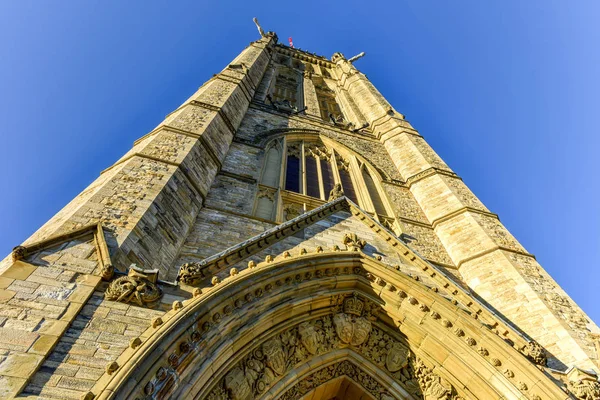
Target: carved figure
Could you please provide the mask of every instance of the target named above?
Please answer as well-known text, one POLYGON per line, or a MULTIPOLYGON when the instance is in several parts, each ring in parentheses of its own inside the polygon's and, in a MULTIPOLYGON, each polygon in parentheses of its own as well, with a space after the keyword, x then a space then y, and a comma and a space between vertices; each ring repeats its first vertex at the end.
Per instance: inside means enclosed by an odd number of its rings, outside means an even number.
POLYGON ((105 296, 107 300, 123 302, 124 303, 134 303, 140 306, 143 306, 156 301, 162 296, 162 290, 156 284, 158 274, 158 270, 142 270, 135 267, 135 263, 131 266, 128 275, 119 277, 112 281, 107 289, 105 296))
POLYGON ((339 198, 344 196, 344 191, 343 193, 342 187, 340 183, 336 183, 338 184, 335 184, 332 190, 330 191, 328 201, 332 201, 339 198))
POLYGON ((186 284, 193 284, 198 280, 203 278, 205 276, 202 272, 200 264, 192 262, 193 263, 186 263, 181 266, 178 273, 177 280, 186 284))
POLYGON ((108 264, 103 266, 101 272, 101 278, 106 281, 108 281, 113 278, 114 272, 114 268, 112 265, 108 264))

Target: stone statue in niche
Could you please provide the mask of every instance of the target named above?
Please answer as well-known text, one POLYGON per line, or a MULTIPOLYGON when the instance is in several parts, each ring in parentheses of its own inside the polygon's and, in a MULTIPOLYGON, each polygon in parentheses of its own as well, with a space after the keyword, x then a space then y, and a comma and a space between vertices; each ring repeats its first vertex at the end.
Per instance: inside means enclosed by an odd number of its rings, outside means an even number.
POLYGON ((139 306, 147 306, 159 300, 162 295, 162 291, 156 283, 158 279, 158 270, 144 270, 139 268, 132 264, 128 272, 128 276, 122 276, 115 279, 111 282, 105 293, 105 298, 108 300, 135 304, 139 306))

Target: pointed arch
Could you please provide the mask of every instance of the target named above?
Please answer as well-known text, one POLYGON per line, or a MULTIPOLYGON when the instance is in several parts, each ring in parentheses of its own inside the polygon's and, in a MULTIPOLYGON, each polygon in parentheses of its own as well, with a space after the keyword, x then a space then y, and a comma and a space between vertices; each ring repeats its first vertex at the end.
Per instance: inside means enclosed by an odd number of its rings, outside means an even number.
MULTIPOLYGON (((367 380, 380 384, 384 391, 370 392, 376 399, 398 399, 521 398, 525 395, 551 399, 563 399, 565 394, 548 377, 488 326, 419 282, 357 251, 322 251, 314 253, 280 257, 234 273, 223 282, 197 291, 195 297, 168 313, 142 336, 144 343, 138 348, 128 350, 119 360, 123 368, 101 381, 107 384, 103 398, 149 397, 158 399, 171 398, 270 398, 282 396, 305 377, 330 367, 334 362, 351 361, 367 380)), ((353 376, 349 370, 338 376, 353 376)))

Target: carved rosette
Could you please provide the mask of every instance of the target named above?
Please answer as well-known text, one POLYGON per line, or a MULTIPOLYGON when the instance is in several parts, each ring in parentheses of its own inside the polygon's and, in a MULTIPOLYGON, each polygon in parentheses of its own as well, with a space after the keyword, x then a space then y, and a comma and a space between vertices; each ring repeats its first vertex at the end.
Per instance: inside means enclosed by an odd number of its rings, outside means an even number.
POLYGON ((148 306, 158 301, 162 295, 162 291, 156 283, 158 276, 158 270, 146 270, 138 269, 133 263, 129 270, 128 275, 119 277, 113 280, 108 287, 105 293, 106 300, 135 304, 139 306, 148 306))

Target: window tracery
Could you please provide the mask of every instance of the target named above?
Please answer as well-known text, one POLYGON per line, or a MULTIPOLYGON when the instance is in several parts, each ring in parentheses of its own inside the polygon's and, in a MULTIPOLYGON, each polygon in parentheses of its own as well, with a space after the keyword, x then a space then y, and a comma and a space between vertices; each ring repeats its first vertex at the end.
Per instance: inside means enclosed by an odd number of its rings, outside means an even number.
POLYGON ((254 215, 261 218, 278 222, 286 221, 327 202, 332 189, 337 185, 343 194, 388 227, 394 227, 394 218, 384 193, 379 185, 377 173, 346 150, 332 148, 315 138, 281 138, 271 142, 266 148, 263 168, 259 185, 259 190, 256 198, 254 215))

